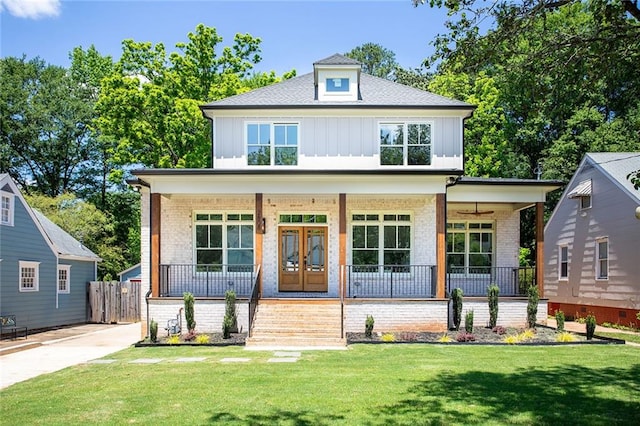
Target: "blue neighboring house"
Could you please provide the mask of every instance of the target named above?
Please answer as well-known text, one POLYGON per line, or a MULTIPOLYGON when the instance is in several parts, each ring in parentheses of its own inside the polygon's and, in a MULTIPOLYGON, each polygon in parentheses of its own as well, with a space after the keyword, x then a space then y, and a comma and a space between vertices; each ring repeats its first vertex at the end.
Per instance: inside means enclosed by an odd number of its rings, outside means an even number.
POLYGON ((98 256, 36 210, 32 209, 26 202, 16 184, 8 174, 0 174, 0 315, 16 315, 18 325, 27 327, 32 330, 87 322, 87 282, 96 280, 98 256))
POLYGON ((136 282, 141 283, 141 262, 123 271, 118 274, 120 282, 136 282))

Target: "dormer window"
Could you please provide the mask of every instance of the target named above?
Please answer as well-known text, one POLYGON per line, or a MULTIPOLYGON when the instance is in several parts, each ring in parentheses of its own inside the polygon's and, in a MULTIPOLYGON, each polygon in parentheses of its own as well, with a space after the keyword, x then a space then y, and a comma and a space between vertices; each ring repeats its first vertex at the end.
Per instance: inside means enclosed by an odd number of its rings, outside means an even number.
POLYGON ((327 92, 349 92, 349 78, 326 78, 326 88, 327 92))
POLYGON ((592 182, 590 178, 581 182, 568 194, 569 199, 570 198, 578 199, 579 203, 579 209, 583 210, 591 208, 592 196, 592 182))

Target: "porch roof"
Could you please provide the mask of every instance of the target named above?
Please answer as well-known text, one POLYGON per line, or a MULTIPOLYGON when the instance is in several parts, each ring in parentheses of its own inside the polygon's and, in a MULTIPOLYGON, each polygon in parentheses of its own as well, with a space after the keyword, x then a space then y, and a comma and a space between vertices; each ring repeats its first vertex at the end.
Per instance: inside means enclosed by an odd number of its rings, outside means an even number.
POLYGON ((556 180, 546 180, 503 178, 489 178, 461 177, 448 185, 447 198, 447 203, 470 203, 474 202, 491 203, 512 203, 516 209, 522 209, 528 207, 537 202, 545 202, 546 194, 562 187, 564 183, 556 180))

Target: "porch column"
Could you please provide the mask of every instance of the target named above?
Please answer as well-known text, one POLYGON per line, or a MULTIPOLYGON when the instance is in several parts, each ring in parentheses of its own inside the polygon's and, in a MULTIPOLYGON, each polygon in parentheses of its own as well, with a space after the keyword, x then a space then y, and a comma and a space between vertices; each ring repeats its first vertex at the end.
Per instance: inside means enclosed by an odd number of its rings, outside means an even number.
POLYGON ((436 298, 445 298, 446 276, 446 199, 444 193, 436 194, 436 271, 437 275, 436 282, 436 298))
POLYGON ((151 246, 150 250, 151 254, 150 276, 151 280, 152 297, 159 297, 160 293, 160 261, 161 257, 160 253, 161 247, 161 194, 157 193, 151 193, 150 213, 151 246))
POLYGON ((536 283, 538 287, 540 299, 544 297, 544 202, 537 202, 535 207, 536 209, 536 222, 535 226, 536 232, 536 272, 536 283))
POLYGON ((262 272, 263 254, 263 236, 265 232, 265 224, 263 214, 263 193, 255 193, 255 239, 254 243, 255 259, 256 264, 260 266, 261 271, 258 280, 259 294, 262 294, 262 278, 263 270, 262 272))
POLYGON ((339 259, 340 275, 339 279, 340 285, 340 289, 343 298, 346 298, 346 285, 343 266, 346 266, 347 252, 346 243, 347 245, 347 226, 346 203, 346 194, 340 192, 339 197, 339 259))

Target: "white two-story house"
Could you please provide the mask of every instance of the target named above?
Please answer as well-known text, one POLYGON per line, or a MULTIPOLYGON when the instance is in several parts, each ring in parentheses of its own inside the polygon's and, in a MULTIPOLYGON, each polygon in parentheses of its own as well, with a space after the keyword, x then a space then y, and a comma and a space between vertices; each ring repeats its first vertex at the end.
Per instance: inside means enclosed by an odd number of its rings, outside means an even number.
MULTIPOLYGON (((195 294, 198 331, 219 331, 222 321, 224 291, 231 289, 237 293, 241 328, 258 341, 268 306, 300 305, 295 315, 309 322, 311 317, 334 317, 339 338, 347 331, 363 331, 366 315, 374 315, 377 330, 445 330, 448 325, 448 294, 455 286, 463 289, 465 296, 480 296, 476 321, 482 324, 487 285, 498 284, 505 301, 513 301, 519 307, 505 311, 504 322, 525 323, 523 290, 536 274, 518 269, 520 211, 534 206, 538 215, 538 259, 542 259, 542 207, 547 192, 560 187, 556 181, 464 178, 464 121, 473 114, 474 106, 362 73, 360 63, 338 54, 312 64, 313 72, 202 106, 203 115, 212 123, 212 169, 148 169, 136 171, 133 183, 142 193, 142 286, 149 288, 149 316, 161 323, 177 315, 185 290, 195 294), (334 306, 333 313, 313 311, 313 305, 334 306)), ((275 315, 286 320, 287 310, 275 315)), ((539 310, 544 319, 546 306, 539 310)))

